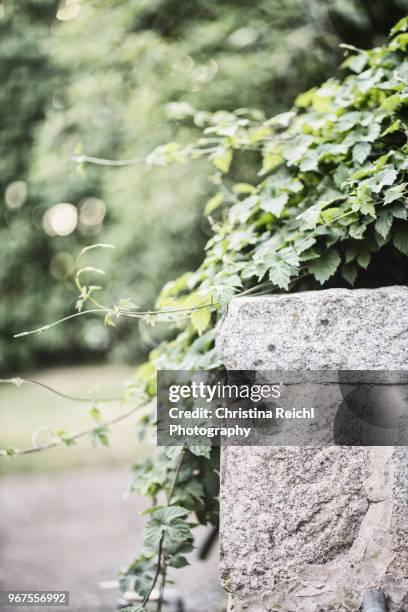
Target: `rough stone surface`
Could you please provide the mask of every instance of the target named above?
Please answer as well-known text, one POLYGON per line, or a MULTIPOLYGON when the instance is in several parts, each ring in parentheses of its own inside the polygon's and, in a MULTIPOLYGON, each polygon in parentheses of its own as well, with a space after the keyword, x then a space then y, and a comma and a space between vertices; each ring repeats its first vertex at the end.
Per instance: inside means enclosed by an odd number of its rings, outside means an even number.
MULTIPOLYGON (((221 576, 224 586, 232 595, 233 611, 264 612, 358 612, 365 589, 381 585, 389 595, 389 612, 408 612, 408 449, 404 447, 305 447, 260 447, 230 447, 223 451, 222 470, 221 576)), ((240 298, 233 301, 221 328, 217 344, 222 362, 230 369, 408 369, 408 288, 393 287, 373 290, 333 290, 253 298, 240 298)))

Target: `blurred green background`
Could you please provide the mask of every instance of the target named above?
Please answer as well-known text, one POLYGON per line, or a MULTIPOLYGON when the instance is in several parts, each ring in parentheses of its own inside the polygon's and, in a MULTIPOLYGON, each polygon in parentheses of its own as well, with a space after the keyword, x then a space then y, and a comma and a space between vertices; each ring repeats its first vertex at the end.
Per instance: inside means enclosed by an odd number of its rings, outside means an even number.
MULTIPOLYGON (((142 358, 158 338, 161 332, 124 323, 113 329, 105 327, 101 318, 86 317, 56 327, 44 334, 13 340, 11 335, 49 322, 73 312, 77 293, 72 284, 73 261, 81 247, 97 242, 115 243, 115 251, 96 252, 88 258, 89 263, 107 269, 106 302, 112 304, 127 296, 141 307, 151 307, 162 284, 200 262, 209 227, 202 217, 203 204, 211 193, 205 162, 170 168, 150 168, 143 163, 119 168, 75 164, 70 159, 76 152, 111 159, 144 158, 156 145, 174 140, 187 141, 197 130, 189 118, 189 108, 209 110, 257 107, 269 114, 288 108, 296 94, 336 72, 341 56, 340 42, 366 47, 382 42, 392 24, 408 10, 408 0, 225 0, 60 0, 5 0, 0 5, 0 195, 0 371, 16 373, 32 367, 109 359, 134 363, 142 358)), ((237 168, 241 181, 251 177, 253 170, 250 157, 246 166, 237 168)))

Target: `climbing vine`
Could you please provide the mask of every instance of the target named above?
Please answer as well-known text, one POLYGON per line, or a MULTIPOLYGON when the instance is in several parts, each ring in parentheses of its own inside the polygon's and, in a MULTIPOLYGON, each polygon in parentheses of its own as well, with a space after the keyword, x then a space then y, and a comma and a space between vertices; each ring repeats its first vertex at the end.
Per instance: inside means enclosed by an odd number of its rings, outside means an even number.
MULTIPOLYGON (((183 103, 184 121, 194 121, 202 130, 202 137, 188 145, 172 143, 157 148, 146 160, 150 164, 184 163, 207 156, 214 170, 211 177, 216 192, 204 208, 213 229, 201 267, 167 284, 162 291, 155 311, 141 313, 129 300, 122 300, 117 306, 106 306, 94 297, 101 287, 84 283, 85 275, 102 275, 102 271, 91 267, 77 268, 75 280, 80 294, 75 316, 98 312, 104 315, 106 325, 113 325, 120 316, 142 318, 152 325, 159 318, 167 320, 174 335, 151 353, 149 361, 139 369, 139 386, 129 392, 125 401, 141 403, 154 398, 156 369, 204 369, 221 367, 215 348, 215 335, 223 313, 234 296, 305 290, 323 286, 368 286, 378 284, 407 283, 408 231, 407 180, 408 162, 408 18, 395 25, 388 44, 366 52, 345 46, 347 56, 343 66, 351 73, 341 81, 333 79, 298 96, 291 111, 266 119, 260 112, 242 108, 234 112, 198 113, 183 103), (249 155, 259 161, 259 173, 247 182, 234 183, 228 178, 231 166, 244 167, 249 155)), ((141 554, 121 575, 121 588, 136 591, 142 598, 142 606, 132 612, 143 612, 155 588, 162 594, 169 567, 183 567, 187 562, 185 555, 193 549, 192 527, 197 524, 218 524, 218 448, 197 446, 163 448, 155 460, 147 459, 134 466, 131 489, 151 499, 141 554)), ((139 434, 143 437, 155 418, 154 413, 141 417, 139 434)), ((69 445, 76 440, 64 432, 58 438, 69 445)), ((102 428, 102 444, 108 431, 102 421, 92 429, 102 428)), ((80 163, 98 160, 82 155, 80 163)), ((15 454, 18 450, 8 449, 5 454, 15 454)), ((28 333, 40 333, 46 326, 28 333)), ((93 412, 93 418, 100 418, 99 412, 93 412)))

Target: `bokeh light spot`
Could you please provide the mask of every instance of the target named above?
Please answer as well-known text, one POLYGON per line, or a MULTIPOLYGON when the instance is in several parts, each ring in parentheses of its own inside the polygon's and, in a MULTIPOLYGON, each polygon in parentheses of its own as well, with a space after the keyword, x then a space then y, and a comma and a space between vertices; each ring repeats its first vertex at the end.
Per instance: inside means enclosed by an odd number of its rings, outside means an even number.
POLYGON ((5 191, 5 199, 7 207, 11 209, 19 209, 23 205, 26 200, 27 194, 27 187, 25 181, 15 181, 8 185, 5 191))
POLYGON ((80 211, 79 216, 80 223, 88 227, 93 226, 100 225, 105 217, 106 211, 106 207, 105 203, 101 200, 97 198, 91 197, 92 198, 87 198, 82 201, 79 206, 80 211))
POLYGON ((67 0, 62 3, 57 12, 56 16, 58 20, 63 21, 68 21, 78 16, 80 12, 81 8, 80 3, 76 0, 67 0))
POLYGON ((43 227, 46 233, 50 235, 67 236, 73 232, 76 229, 78 221, 78 212, 76 207, 69 203, 60 203, 55 205, 46 212, 43 218, 43 227))

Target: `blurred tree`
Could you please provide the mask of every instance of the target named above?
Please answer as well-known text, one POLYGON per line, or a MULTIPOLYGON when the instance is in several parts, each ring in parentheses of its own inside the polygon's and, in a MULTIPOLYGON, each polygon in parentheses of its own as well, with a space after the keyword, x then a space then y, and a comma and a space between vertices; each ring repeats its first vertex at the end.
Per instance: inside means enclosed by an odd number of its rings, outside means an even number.
MULTIPOLYGON (((41 320, 41 310, 45 295, 51 283, 47 282, 48 262, 50 251, 42 230, 35 227, 32 220, 32 208, 27 205, 28 193, 27 178, 35 132, 38 126, 45 119, 45 108, 48 104, 58 76, 46 48, 50 33, 50 26, 55 17, 57 4, 55 0, 10 0, 0 6, 0 76, 1 80, 0 101, 0 188, 3 198, 0 214, 0 283, 1 289, 0 312, 0 365, 4 368, 17 366, 31 356, 30 343, 13 343, 11 339, 12 333, 28 323, 32 324, 41 320)), ((59 303, 58 313, 63 307, 63 303, 59 303)))
MULTIPOLYGON (((190 140, 196 127, 191 123, 191 108, 209 110, 257 107, 269 115, 288 108, 296 94, 334 73, 340 55, 339 42, 368 47, 381 42, 396 19, 407 12, 408 0, 307 0, 262 0, 181 2, 174 0, 73 0, 59 5, 58 17, 42 47, 38 34, 30 34, 33 20, 28 24, 31 3, 22 3, 23 22, 9 34, 28 42, 34 36, 36 47, 46 54, 38 74, 45 72, 47 63, 55 67, 61 77, 58 83, 46 75, 48 110, 31 151, 31 164, 26 205, 7 211, 7 246, 0 247, 1 269, 7 271, 8 284, 2 284, 10 297, 1 300, 0 325, 2 337, 68 313, 74 306, 74 292, 66 289, 76 252, 84 245, 102 241, 116 244, 115 256, 96 253, 91 257, 98 267, 107 265, 111 282, 106 300, 129 296, 139 306, 151 306, 163 282, 198 264, 208 227, 202 223, 200 207, 207 190, 205 161, 194 165, 150 170, 146 164, 136 164, 113 169, 93 166, 78 167, 68 160, 75 151, 103 158, 143 158, 157 145, 173 140, 190 140)), ((54 329, 52 333, 34 337, 29 344, 12 345, 12 354, 0 354, 0 361, 22 360, 21 350, 41 356, 52 350, 97 355, 109 348, 134 359, 144 350, 136 328, 122 323, 112 335, 100 319, 86 319, 54 329)), ((250 179, 255 171, 254 158, 248 157, 245 167, 235 170, 250 179)), ((160 336, 160 331, 142 329, 142 337, 149 342, 160 336)), ((20 80, 24 95, 32 95, 31 87, 20 80)), ((9 110, 14 101, 11 95, 1 104, 9 110)), ((43 21, 39 7, 47 3, 37 2, 36 20, 43 21)), ((14 171, 4 184, 24 176, 14 171)), ((24 135, 9 146, 18 149, 24 135)), ((26 131, 32 133, 32 120, 26 131)))

